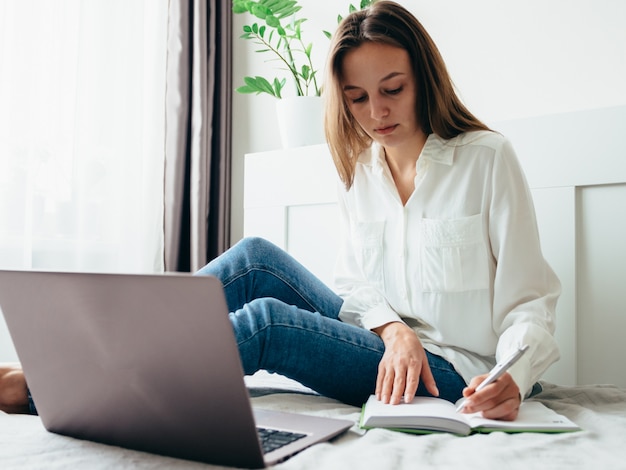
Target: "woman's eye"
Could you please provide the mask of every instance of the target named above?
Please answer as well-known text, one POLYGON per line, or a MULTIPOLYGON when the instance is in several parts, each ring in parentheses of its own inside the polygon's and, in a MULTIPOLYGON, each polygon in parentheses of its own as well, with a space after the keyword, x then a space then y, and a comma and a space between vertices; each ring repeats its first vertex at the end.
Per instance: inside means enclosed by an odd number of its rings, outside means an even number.
POLYGON ((399 87, 391 90, 387 90, 387 93, 391 95, 395 95, 401 93, 403 89, 403 87, 399 87))
POLYGON ((363 95, 351 99, 352 103, 360 103, 365 101, 367 96, 363 95))

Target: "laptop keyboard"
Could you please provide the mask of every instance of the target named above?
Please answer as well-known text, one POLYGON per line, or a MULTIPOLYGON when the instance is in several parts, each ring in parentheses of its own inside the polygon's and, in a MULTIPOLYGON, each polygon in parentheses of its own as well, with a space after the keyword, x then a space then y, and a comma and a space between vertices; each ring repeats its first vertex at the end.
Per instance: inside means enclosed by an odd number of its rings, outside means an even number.
POLYGON ((306 436, 305 434, 266 428, 257 427, 263 453, 267 453, 289 444, 306 436))

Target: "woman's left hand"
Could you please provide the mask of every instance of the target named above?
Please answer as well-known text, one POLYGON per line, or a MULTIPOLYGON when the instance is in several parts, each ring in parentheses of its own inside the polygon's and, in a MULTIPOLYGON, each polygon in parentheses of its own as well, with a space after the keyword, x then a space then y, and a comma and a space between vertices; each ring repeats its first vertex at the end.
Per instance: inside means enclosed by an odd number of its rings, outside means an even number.
POLYGON ((511 421, 516 419, 518 414, 521 401, 521 397, 519 388, 509 373, 506 373, 477 393, 476 388, 487 376, 487 374, 474 377, 463 391, 463 395, 466 399, 463 412, 468 413, 481 412, 485 418, 511 421))
POLYGON ((439 392, 432 374, 425 351, 416 333, 403 322, 391 322, 372 330, 382 337, 385 347, 385 351, 379 364, 375 392, 376 398, 384 403, 398 404, 404 399, 407 403, 412 400, 421 381, 432 396, 438 396, 439 392))

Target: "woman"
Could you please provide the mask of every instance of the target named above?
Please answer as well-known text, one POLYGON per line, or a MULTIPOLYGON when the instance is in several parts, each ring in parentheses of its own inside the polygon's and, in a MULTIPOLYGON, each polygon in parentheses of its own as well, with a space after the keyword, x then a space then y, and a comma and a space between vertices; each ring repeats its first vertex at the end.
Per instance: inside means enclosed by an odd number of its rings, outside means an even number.
MULTIPOLYGON (((265 369, 289 376, 325 395, 359 406, 373 393, 383 402, 396 404, 417 394, 439 396, 454 402, 462 396, 470 397, 463 412, 482 411, 487 418, 515 419, 522 398, 529 395, 537 378, 559 357, 553 334, 555 305, 560 284, 541 254, 531 197, 515 156, 508 142, 476 119, 457 98, 439 51, 416 18, 394 2, 381 1, 344 19, 335 33, 327 64, 325 133, 343 186, 338 194, 343 224, 335 293, 284 252, 258 237, 243 240, 197 273, 216 276, 222 281, 245 374, 265 369), (529 344, 529 353, 502 377, 478 393, 474 390, 496 361, 524 344, 529 344)), ((0 368, 0 408, 19 412, 28 406, 26 385, 19 367, 0 368)))
POLYGON ((335 34, 328 61, 326 129, 331 152, 346 191, 339 195, 346 235, 336 274, 337 290, 344 300, 339 318, 376 332, 386 344, 376 383, 376 394, 386 402, 398 403, 402 395, 411 399, 417 383, 425 383, 432 395, 432 356, 443 358, 470 384, 463 394, 470 396, 496 358, 502 359, 526 342, 530 352, 497 383, 472 397, 464 411, 481 411, 490 418, 515 419, 521 398, 531 394, 532 385, 559 355, 553 336, 555 307, 561 285, 541 254, 531 196, 510 144, 474 117, 458 99, 443 61, 429 34, 410 13, 396 3, 379 1, 370 9, 348 16, 335 34))

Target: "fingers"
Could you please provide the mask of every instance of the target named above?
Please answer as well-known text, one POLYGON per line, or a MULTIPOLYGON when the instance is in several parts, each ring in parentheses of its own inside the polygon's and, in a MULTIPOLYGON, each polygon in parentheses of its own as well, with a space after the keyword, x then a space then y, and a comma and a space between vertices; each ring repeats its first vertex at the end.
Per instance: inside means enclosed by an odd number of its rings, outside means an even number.
POLYGON ((490 419, 495 419, 507 421, 511 421, 515 420, 519 412, 520 400, 513 398, 509 398, 504 401, 499 403, 493 407, 483 411, 482 412, 483 417, 490 419))
POLYGON ((388 384, 389 378, 383 361, 384 357, 379 364, 376 385, 375 393, 376 397, 379 401, 383 401, 383 391, 385 396, 389 396, 389 389, 388 384))
MULTIPOLYGON (((419 383, 420 375, 416 368, 409 368, 406 375, 406 380, 404 386, 404 397, 406 402, 412 401, 415 396, 419 383)), ((426 362, 426 368, 428 366, 426 362)))
POLYGON ((481 375, 473 378, 468 385, 468 386, 463 389, 462 393, 465 398, 467 398, 474 394, 478 386, 484 379, 487 375, 481 375))
POLYGON ((482 412, 484 418, 506 420, 513 420, 517 417, 521 400, 519 388, 508 373, 478 392, 474 391, 485 376, 475 377, 463 391, 463 395, 466 399, 464 410, 465 413, 471 413, 482 412))
POLYGON ((412 401, 417 391, 421 379, 428 391, 434 396, 438 396, 439 392, 435 381, 427 361, 420 362, 414 361, 410 361, 408 366, 401 364, 390 365, 387 361, 382 360, 379 367, 375 392, 376 398, 384 403, 397 404, 401 403, 404 398, 405 403, 412 401))
MULTIPOLYGON (((422 368, 421 378, 426 388, 430 394, 436 397, 439 396, 439 391, 436 385, 435 380, 429 365, 426 360, 422 368)), ((417 390, 417 383, 416 388, 417 390)))
POLYGON ((385 403, 397 404, 400 403, 405 392, 406 388, 406 368, 402 367, 390 367, 381 360, 377 379, 376 394, 377 399, 385 403))
POLYGON ((464 409, 464 413, 472 413, 481 412, 482 416, 489 419, 507 420, 510 421, 515 420, 519 412, 521 401, 520 396, 514 396, 496 395, 495 397, 479 402, 475 402, 473 396, 471 401, 467 402, 464 409))

